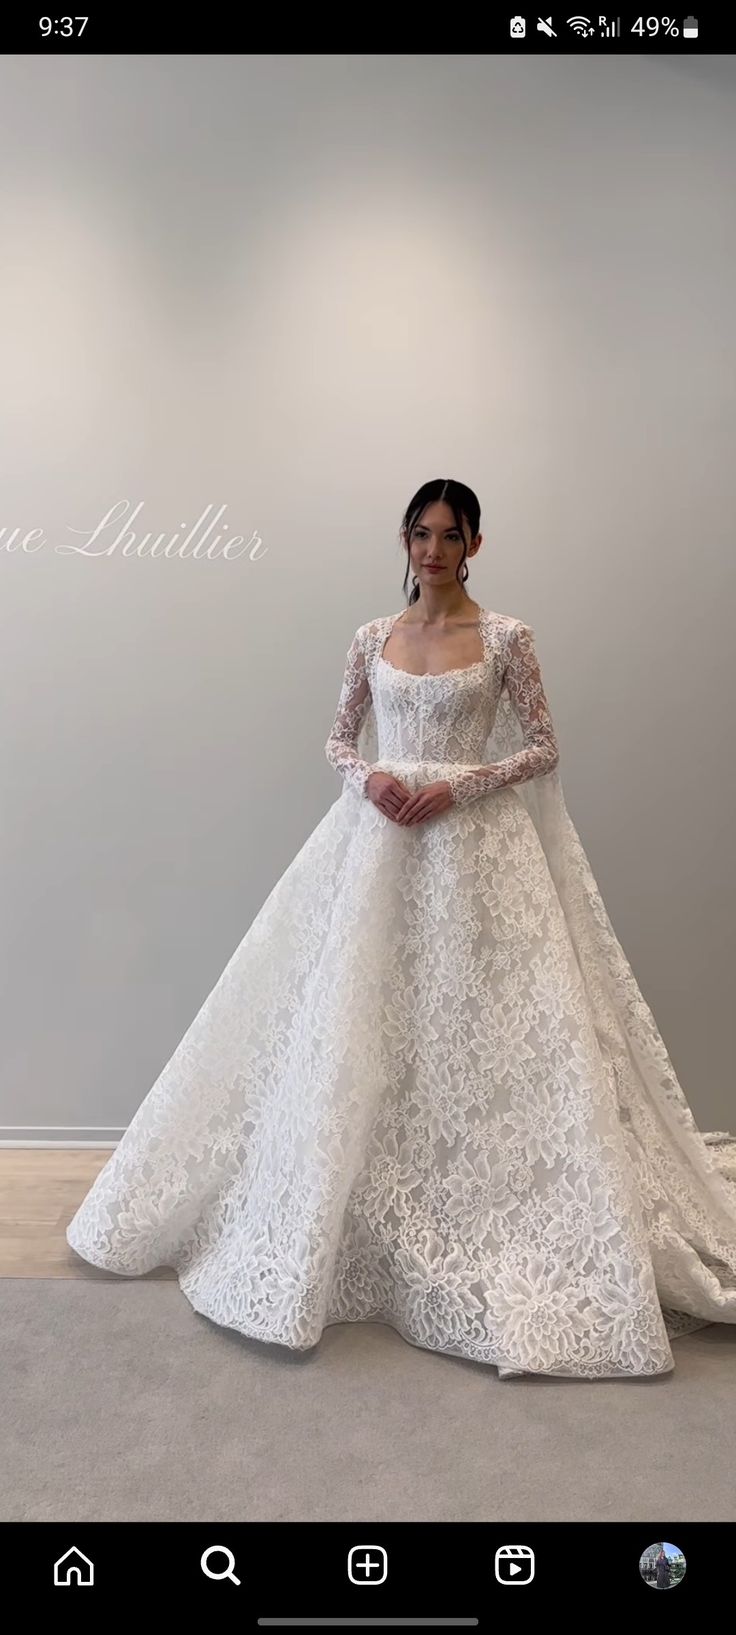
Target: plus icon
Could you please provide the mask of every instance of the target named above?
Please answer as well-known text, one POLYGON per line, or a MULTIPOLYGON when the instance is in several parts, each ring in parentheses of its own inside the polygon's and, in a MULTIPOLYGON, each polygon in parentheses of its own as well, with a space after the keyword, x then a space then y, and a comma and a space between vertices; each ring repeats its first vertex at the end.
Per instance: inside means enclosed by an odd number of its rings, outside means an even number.
POLYGON ((382 1546, 355 1546, 350 1550, 348 1558, 348 1573, 350 1581, 357 1584, 372 1584, 385 1582, 387 1574, 387 1552, 382 1546))

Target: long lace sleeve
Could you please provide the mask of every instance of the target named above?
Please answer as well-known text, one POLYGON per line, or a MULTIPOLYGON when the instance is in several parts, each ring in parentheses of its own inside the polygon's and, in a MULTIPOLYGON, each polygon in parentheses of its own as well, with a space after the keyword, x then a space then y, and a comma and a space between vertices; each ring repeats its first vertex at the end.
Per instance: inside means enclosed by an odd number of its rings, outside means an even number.
POLYGON ((509 632, 504 682, 522 730, 523 748, 493 764, 474 768, 464 768, 450 779, 455 805, 462 805, 498 788, 524 781, 553 770, 559 762, 559 751, 551 715, 545 694, 531 626, 518 620, 509 632))
POLYGON ((365 780, 374 768, 360 757, 356 748, 359 731, 372 701, 369 681, 366 668, 363 635, 365 629, 361 625, 355 633, 347 653, 343 680, 334 721, 325 746, 325 755, 330 765, 341 774, 345 782, 359 793, 364 793, 365 780))

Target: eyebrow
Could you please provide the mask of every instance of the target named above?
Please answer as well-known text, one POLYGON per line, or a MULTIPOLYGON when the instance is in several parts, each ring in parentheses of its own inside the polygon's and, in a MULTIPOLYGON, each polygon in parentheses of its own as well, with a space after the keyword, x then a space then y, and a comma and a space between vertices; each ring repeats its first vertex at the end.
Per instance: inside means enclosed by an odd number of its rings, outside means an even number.
MULTIPOLYGON (((442 530, 443 532, 458 531, 457 526, 454 524, 442 530)), ((425 527, 428 525, 421 523, 417 523, 414 527, 425 527)))

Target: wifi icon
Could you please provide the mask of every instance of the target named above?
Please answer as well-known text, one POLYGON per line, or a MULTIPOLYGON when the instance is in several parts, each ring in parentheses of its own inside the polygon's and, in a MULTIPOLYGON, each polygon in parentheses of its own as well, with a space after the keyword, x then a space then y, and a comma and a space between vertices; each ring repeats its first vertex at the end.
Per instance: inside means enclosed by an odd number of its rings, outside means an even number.
POLYGON ((589 19, 582 16, 575 16, 567 20, 568 25, 580 36, 586 36, 593 33, 593 26, 589 19))

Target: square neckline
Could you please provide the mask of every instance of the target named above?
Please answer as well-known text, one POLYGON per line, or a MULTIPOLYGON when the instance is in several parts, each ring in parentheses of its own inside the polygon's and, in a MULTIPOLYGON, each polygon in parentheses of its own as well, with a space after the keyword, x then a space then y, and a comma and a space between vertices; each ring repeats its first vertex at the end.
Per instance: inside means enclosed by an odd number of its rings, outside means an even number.
POLYGON ((439 672, 412 672, 392 664, 390 660, 384 658, 384 651, 395 624, 403 615, 405 609, 388 616, 388 627, 383 638, 376 660, 398 675, 424 680, 429 679, 437 680, 443 677, 465 674, 485 667, 488 661, 486 634, 484 622, 487 610, 480 608, 480 617, 474 624, 479 631, 483 648, 483 657, 470 665, 455 667, 439 672))

